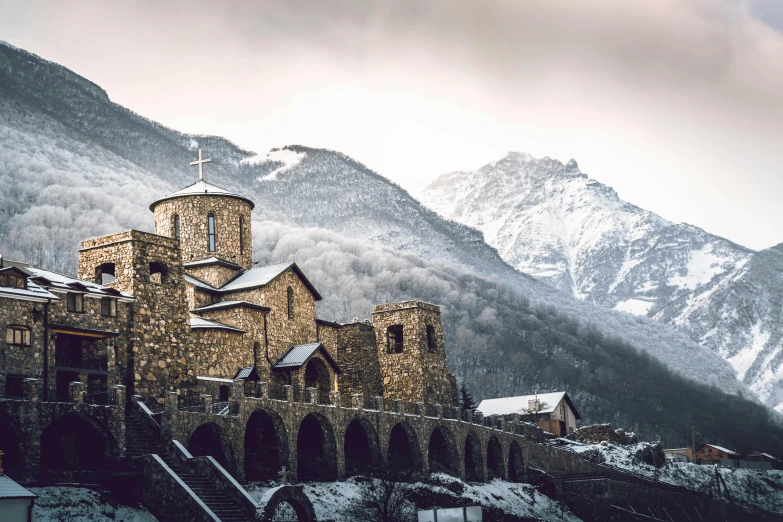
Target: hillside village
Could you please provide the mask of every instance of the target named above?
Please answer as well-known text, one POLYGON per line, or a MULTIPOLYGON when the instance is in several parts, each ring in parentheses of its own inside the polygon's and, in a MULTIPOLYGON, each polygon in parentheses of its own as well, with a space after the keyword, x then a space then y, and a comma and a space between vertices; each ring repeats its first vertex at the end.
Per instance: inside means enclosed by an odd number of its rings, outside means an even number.
MULTIPOLYGON (((476 408, 459 404, 456 378, 449 373, 440 307, 419 300, 374 305, 371 320, 341 323, 316 317, 316 302, 323 298, 295 261, 262 267, 253 262, 252 200, 208 182, 204 166, 211 161, 198 153, 199 181, 150 203, 155 221, 155 234, 133 230, 82 240, 77 278, 0 257, 0 326, 5 332, 0 370, 0 448, 8 501, 34 506, 35 487, 63 484, 93 484, 113 502, 139 504, 160 520, 229 520, 272 519, 280 505, 293 506, 300 520, 316 520, 315 506, 300 484, 341 481, 358 476, 378 476, 384 468, 401 480, 493 482, 533 484, 532 497, 542 494, 587 521, 642 507, 658 516, 661 503, 684 502, 686 517, 716 512, 714 497, 602 463, 582 450, 595 443, 638 444, 634 438, 609 428, 578 428, 579 410, 566 392, 483 400, 476 408), (596 495, 596 487, 612 500, 618 487, 627 493, 607 503, 584 503, 583 494, 596 495), (569 477, 592 477, 589 492, 569 477)), ((739 456, 716 445, 697 449, 698 463, 728 465, 739 456)), ((728 520, 740 520, 751 507, 721 495, 720 510, 728 520)), ((661 447, 653 445, 642 451, 641 462, 663 467, 661 447)), ((757 451, 757 469, 779 466, 773 456, 757 451)), ((418 486, 423 502, 432 502, 432 484, 418 486)))

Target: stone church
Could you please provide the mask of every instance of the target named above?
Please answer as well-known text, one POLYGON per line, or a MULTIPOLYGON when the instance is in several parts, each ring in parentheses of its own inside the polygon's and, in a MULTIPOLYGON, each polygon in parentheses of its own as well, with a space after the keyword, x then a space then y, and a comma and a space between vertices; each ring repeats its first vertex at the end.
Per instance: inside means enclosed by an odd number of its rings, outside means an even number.
POLYGON ((42 399, 68 398, 72 382, 81 383, 84 391, 97 400, 115 384, 126 385, 127 396, 141 395, 148 404, 161 403, 167 392, 176 392, 185 406, 205 392, 227 402, 233 380, 242 378, 247 396, 257 393, 261 382, 268 383, 270 395, 282 394, 285 386, 303 399, 307 389, 316 389, 319 403, 326 403, 334 391, 349 399, 354 394, 449 406, 456 405, 456 380, 448 372, 439 307, 415 300, 374 306, 371 321, 343 324, 318 318, 316 304, 323 297, 295 262, 256 267, 252 260, 252 201, 206 181, 199 150, 199 181, 151 203, 156 234, 132 230, 82 241, 76 279, 19 262, 0 261, 0 328, 6 333, 0 348, 0 382, 4 383, 6 396, 22 395, 25 378, 40 379, 42 399))

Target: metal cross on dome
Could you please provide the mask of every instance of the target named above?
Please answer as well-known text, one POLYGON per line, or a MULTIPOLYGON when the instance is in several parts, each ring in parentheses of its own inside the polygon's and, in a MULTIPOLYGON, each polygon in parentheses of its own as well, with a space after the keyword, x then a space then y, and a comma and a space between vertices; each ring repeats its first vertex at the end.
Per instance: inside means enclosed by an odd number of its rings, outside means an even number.
POLYGON ((290 485, 288 481, 288 476, 293 474, 289 470, 288 472, 286 466, 282 466, 282 471, 278 472, 278 476, 280 477, 282 481, 282 485, 290 485))
POLYGON ((196 161, 190 162, 190 166, 198 165, 199 169, 199 176, 200 180, 204 180, 203 168, 203 164, 208 163, 212 161, 211 159, 202 159, 202 150, 198 148, 198 153, 199 159, 196 161))

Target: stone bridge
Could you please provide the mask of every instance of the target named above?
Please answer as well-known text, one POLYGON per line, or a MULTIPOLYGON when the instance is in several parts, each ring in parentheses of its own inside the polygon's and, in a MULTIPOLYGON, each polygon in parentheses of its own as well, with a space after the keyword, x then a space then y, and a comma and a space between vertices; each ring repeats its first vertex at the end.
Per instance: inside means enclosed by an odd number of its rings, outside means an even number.
POLYGON ((496 478, 525 482, 530 468, 559 472, 580 473, 595 471, 595 465, 570 452, 527 440, 529 425, 504 419, 475 417, 469 412, 422 404, 412 404, 375 397, 367 400, 359 396, 352 397, 352 407, 344 407, 338 393, 333 393, 329 404, 317 404, 318 394, 311 388, 308 402, 295 402, 290 387, 281 399, 270 398, 265 390, 257 397, 246 397, 241 383, 234 383, 230 404, 215 408, 211 396, 202 396, 202 406, 178 409, 176 393, 169 393, 161 417, 161 429, 168 438, 178 440, 195 456, 208 455, 213 457, 240 481, 278 480, 278 472, 283 466, 294 471, 297 481, 334 481, 358 474, 373 475, 384 469, 417 475, 442 471, 469 481, 485 481, 496 478))

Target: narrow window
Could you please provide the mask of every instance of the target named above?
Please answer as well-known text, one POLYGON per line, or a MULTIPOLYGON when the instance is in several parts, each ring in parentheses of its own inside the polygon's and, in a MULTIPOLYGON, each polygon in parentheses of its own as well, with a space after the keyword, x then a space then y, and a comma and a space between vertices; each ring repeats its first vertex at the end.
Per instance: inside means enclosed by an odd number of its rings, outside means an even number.
POLYGON ((6 343, 10 345, 29 346, 31 345, 31 332, 29 328, 21 326, 8 326, 6 333, 6 343))
POLYGON ((289 320, 294 318, 294 293, 292 288, 288 286, 287 291, 287 312, 289 320))
POLYGON ((215 216, 212 214, 208 214, 208 252, 215 252, 216 238, 216 231, 215 216))
POLYGON ((175 215, 174 217, 173 224, 173 237, 178 240, 180 239, 180 219, 179 215, 175 215))
POLYGON ((392 325, 387 328, 387 353, 403 353, 404 348, 403 337, 403 325, 392 325))
POLYGON ((435 330, 432 325, 426 325, 427 345, 430 352, 436 352, 436 339, 435 330))
POLYGON ((80 313, 84 313, 84 303, 83 298, 85 297, 81 294, 77 294, 69 293, 67 296, 67 311, 71 312, 80 313))
POLYGON ((117 303, 116 299, 106 297, 101 299, 101 312, 103 316, 112 317, 116 317, 117 309, 116 307, 117 303))
POLYGON ((227 402, 230 398, 230 389, 228 385, 221 385, 219 391, 219 401, 222 402, 227 402))
POLYGON ((239 219, 239 238, 240 254, 244 254, 244 242, 243 238, 244 234, 244 221, 242 216, 240 216, 239 219))

